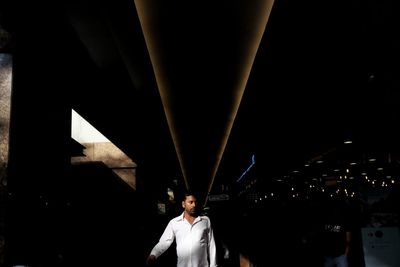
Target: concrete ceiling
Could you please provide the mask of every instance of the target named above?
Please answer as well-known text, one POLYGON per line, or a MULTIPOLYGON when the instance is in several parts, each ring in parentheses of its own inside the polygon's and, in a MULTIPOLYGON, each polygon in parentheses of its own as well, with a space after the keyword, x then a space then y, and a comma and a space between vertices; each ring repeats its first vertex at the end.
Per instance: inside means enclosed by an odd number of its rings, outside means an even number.
POLYGON ((181 176, 187 186, 206 194, 222 184, 233 183, 247 167, 253 154, 257 157, 259 175, 271 179, 323 154, 350 138, 361 144, 396 148, 398 143, 399 56, 400 50, 398 4, 390 0, 322 2, 318 1, 220 1, 192 2, 87 0, 53 4, 23 3, 24 9, 9 3, 3 14, 5 28, 15 33, 19 30, 45 32, 47 42, 39 45, 51 47, 59 54, 68 53, 77 62, 73 69, 62 69, 71 73, 71 89, 74 93, 73 108, 83 115, 133 159, 139 163, 160 166, 165 180, 181 176), (20 18, 31 22, 29 26, 20 18))

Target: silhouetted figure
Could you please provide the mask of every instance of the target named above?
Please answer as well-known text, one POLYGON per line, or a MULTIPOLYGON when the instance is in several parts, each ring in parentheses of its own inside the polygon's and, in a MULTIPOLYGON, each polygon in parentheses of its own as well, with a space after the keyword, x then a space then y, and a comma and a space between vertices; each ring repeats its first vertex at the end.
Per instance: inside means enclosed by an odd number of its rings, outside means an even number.
POLYGON ((323 215, 322 220, 321 247, 324 259, 324 267, 348 267, 348 257, 351 239, 351 227, 349 210, 345 202, 334 198, 326 200, 322 213, 323 215))

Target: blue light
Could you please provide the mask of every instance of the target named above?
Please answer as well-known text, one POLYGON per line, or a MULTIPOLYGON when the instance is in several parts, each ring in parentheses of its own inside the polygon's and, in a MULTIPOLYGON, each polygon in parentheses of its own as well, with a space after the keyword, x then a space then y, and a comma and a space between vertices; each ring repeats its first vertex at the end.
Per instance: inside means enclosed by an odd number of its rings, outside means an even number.
POLYGON ((255 164, 255 154, 253 154, 251 158, 251 164, 249 166, 236 181, 237 182, 238 182, 243 179, 243 178, 250 170, 255 164))

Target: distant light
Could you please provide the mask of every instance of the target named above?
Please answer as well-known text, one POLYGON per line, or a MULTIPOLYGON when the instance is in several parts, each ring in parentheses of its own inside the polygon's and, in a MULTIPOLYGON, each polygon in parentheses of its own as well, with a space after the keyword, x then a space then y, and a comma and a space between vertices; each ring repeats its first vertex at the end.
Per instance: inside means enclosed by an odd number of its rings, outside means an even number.
POLYGON ((369 162, 375 162, 377 160, 375 158, 371 158, 370 157, 369 162))
POLYGON ((323 163, 323 161, 322 160, 318 160, 318 161, 315 162, 319 164, 323 163))
POLYGON ((173 201, 175 198, 173 190, 171 188, 167 188, 167 193, 169 197, 169 200, 173 201))
POLYGON ((373 74, 372 74, 368 77, 368 81, 371 82, 375 79, 375 75, 373 74))
POLYGON ((243 179, 250 170, 255 164, 256 163, 255 160, 255 155, 253 154, 251 158, 251 163, 248 167, 241 175, 236 181, 237 182, 238 182, 243 179))
POLYGON ((351 162, 350 165, 356 165, 358 163, 354 162, 351 162))
POLYGON ((350 140, 348 140, 343 143, 345 144, 352 144, 352 141, 350 140))
POLYGON ((377 168, 377 170, 381 170, 380 171, 384 169, 382 167, 378 167, 380 168, 377 168))
POLYGON ((311 165, 307 164, 304 164, 305 167, 309 167, 311 165))

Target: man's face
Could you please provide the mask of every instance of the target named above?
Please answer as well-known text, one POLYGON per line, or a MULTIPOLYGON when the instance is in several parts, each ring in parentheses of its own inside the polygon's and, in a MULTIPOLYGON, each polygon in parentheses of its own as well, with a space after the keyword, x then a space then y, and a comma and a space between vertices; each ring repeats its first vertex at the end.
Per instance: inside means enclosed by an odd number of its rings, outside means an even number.
POLYGON ((182 207, 184 208, 185 212, 191 215, 196 215, 196 210, 197 200, 195 196, 189 195, 191 196, 187 196, 183 202, 182 200, 182 207))

